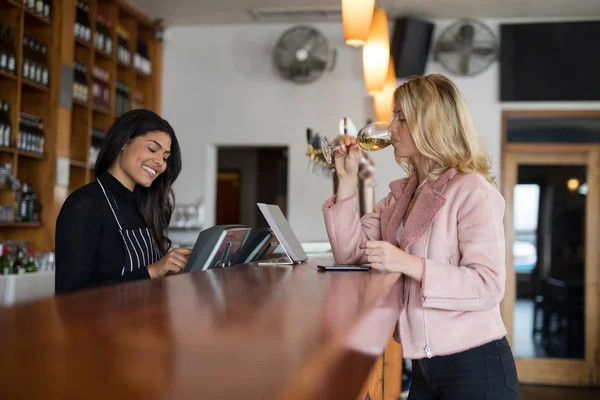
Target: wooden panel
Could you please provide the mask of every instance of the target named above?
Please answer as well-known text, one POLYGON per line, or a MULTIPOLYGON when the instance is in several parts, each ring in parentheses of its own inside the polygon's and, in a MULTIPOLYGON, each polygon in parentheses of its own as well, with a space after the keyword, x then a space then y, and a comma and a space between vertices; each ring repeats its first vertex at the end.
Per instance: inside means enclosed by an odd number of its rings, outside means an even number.
POLYGON ((61 130, 57 132, 56 151, 56 156, 59 157, 70 158, 70 150, 71 114, 71 110, 67 109, 61 107, 58 111, 59 115, 58 116, 57 124, 61 127, 61 130))
POLYGON ((502 119, 504 120, 509 117, 561 117, 584 118, 596 118, 600 117, 600 111, 596 110, 514 110, 506 109, 502 111, 502 119))
MULTIPOLYGON (((512 245, 514 241, 513 212, 513 189, 518 180, 518 165, 586 165, 589 185, 586 209, 586 232, 585 281, 585 359, 581 361, 568 359, 534 358, 515 358, 521 382, 527 383, 574 385, 588 385, 598 382, 600 364, 597 358, 600 335, 598 322, 599 314, 598 302, 599 292, 598 276, 600 268, 598 258, 600 217, 599 213, 600 195, 600 146, 586 146, 586 150, 579 153, 569 153, 572 147, 567 145, 560 154, 538 151, 534 153, 504 153, 502 191, 507 205, 505 219, 507 274, 505 295, 501 306, 503 318, 508 331, 508 338, 512 343, 513 315, 516 293, 516 278, 513 262, 512 245)), ((542 144, 537 147, 547 147, 542 144)))
MULTIPOLYGON (((21 0, 0 0, 0 22, 15 26, 16 77, 0 74, 0 98, 8 97, 11 107, 12 132, 18 132, 20 111, 29 113, 44 119, 46 139, 46 154, 42 157, 11 149, 0 150, 0 161, 12 161, 15 175, 34 182, 43 211, 41 228, 24 227, 18 224, 0 238, 13 238, 27 240, 36 246, 37 250, 52 250, 54 243, 54 227, 57 214, 67 193, 90 181, 93 174, 89 167, 71 167, 72 179, 67 188, 56 185, 56 156, 70 159, 76 157, 75 163, 88 161, 90 143, 89 130, 94 127, 106 130, 114 121, 115 83, 118 73, 116 59, 116 27, 122 15, 123 22, 137 29, 137 24, 151 30, 155 23, 132 6, 117 0, 101 0, 99 10, 112 20, 113 54, 103 55, 88 44, 74 38, 73 29, 76 13, 76 0, 53 0, 53 14, 51 22, 23 8, 21 0), (74 105, 73 109, 59 107, 61 65, 72 65, 74 59, 88 66, 88 80, 91 84, 91 73, 93 65, 105 67, 111 76, 111 109, 91 111, 91 103, 74 105), (35 83, 21 80, 23 47, 23 35, 28 35, 48 45, 48 59, 50 70, 50 88, 35 83)), ((92 35, 95 30, 94 12, 97 7, 97 0, 89 0, 92 35)), ((137 81, 132 72, 126 79, 134 85, 137 81)), ((12 145, 16 137, 14 133, 12 145)))
POLYGON ((60 62, 70 66, 75 58, 75 48, 72 44, 75 38, 73 29, 76 19, 76 0, 63 0, 61 8, 62 12, 60 14, 61 19, 60 32, 60 41, 59 45, 60 49, 60 62))
POLYGON ((384 374, 383 378, 384 386, 384 391, 383 396, 384 400, 396 400, 400 398, 402 387, 402 377, 403 365, 402 348, 400 344, 392 337, 388 343, 384 356, 384 374))
POLYGON ((501 312, 503 320, 507 330, 507 338, 513 348, 514 348, 512 337, 512 333, 514 324, 513 317, 514 307, 516 296, 516 275, 514 270, 513 259, 512 244, 515 240, 514 231, 514 217, 513 206, 514 202, 513 189, 517 182, 517 165, 515 155, 510 153, 503 154, 502 193, 506 204, 504 221, 506 249, 505 257, 506 261, 506 274, 505 293, 501 305, 501 312))
POLYGON ((73 123, 72 127, 70 156, 71 160, 78 160, 87 164, 91 140, 91 128, 89 110, 88 108, 75 105, 72 115, 73 123))
POLYGON ((68 190, 68 194, 72 193, 75 190, 83 186, 88 183, 89 177, 89 173, 87 168, 82 166, 76 165, 75 166, 73 162, 70 168, 70 182, 68 190))
POLYGON ((364 383, 360 394, 356 398, 356 400, 383 400, 383 381, 384 357, 380 355, 375 363, 371 369, 367 378, 364 383))
POLYGON ((516 358, 515 360, 518 372, 520 382, 526 384, 543 384, 584 386, 589 385, 590 373, 587 363, 583 361, 563 359, 534 359, 516 358))
POLYGON ((137 38, 138 28, 138 24, 136 20, 131 18, 125 18, 120 20, 120 25, 127 31, 129 36, 128 43, 131 56, 129 65, 124 65, 118 62, 118 68, 117 77, 119 81, 129 86, 129 109, 133 109, 133 100, 136 87, 136 74, 133 65, 133 59, 135 52, 135 45, 137 38))
POLYGON ((151 41, 151 59, 153 63, 152 94, 153 92, 153 102, 152 106, 154 111, 159 114, 162 112, 162 84, 163 62, 163 43, 158 41, 151 41))
POLYGON ((585 288, 585 331, 585 357, 588 363, 589 370, 593 372, 592 377, 595 384, 600 384, 600 321, 600 309, 599 305, 600 297, 600 259, 599 255, 600 249, 600 153, 600 146, 595 146, 589 154, 588 167, 588 186, 586 219, 586 253, 585 257, 586 263, 585 288))

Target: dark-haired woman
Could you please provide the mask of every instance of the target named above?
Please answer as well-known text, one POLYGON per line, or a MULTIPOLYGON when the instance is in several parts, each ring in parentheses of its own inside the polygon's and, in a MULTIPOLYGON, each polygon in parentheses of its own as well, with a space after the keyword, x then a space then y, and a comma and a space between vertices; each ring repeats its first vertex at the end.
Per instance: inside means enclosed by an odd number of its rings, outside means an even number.
POLYGON ((171 243, 165 235, 174 206, 172 185, 182 169, 180 149, 173 129, 168 122, 149 110, 139 109, 127 112, 117 119, 109 130, 98 156, 95 168, 96 180, 75 191, 66 199, 58 216, 55 241, 56 265, 55 289, 57 294, 107 284, 143 279, 164 277, 168 273, 178 273, 184 268, 191 250, 182 248, 170 249, 171 243))

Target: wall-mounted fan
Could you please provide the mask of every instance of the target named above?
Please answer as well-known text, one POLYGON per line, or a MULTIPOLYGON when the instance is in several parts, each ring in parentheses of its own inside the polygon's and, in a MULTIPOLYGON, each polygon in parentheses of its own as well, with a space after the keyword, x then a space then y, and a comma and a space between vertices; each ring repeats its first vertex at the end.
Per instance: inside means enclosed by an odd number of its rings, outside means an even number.
POLYGON ((331 71, 335 65, 336 51, 329 46, 329 42, 322 33, 311 27, 301 25, 290 28, 281 35, 276 44, 273 51, 273 60, 275 68, 281 77, 296 83, 307 83, 315 81, 327 70, 331 71))
POLYGON ((498 41, 496 36, 490 28, 477 20, 469 19, 461 19, 450 25, 440 36, 436 44, 434 51, 434 57, 435 61, 439 61, 446 69, 455 74, 465 76, 471 76, 476 75, 482 72, 486 69, 496 60, 498 52, 498 41))

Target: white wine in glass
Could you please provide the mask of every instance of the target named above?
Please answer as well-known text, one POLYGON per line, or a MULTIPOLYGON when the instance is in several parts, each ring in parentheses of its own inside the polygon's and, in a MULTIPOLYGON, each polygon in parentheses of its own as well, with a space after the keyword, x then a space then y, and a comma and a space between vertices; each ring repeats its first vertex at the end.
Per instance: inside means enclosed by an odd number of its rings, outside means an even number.
MULTIPOLYGON (((392 142, 391 139, 391 135, 388 129, 389 123, 385 122, 375 122, 362 127, 357 135, 357 141, 359 146, 366 151, 377 151, 389 146, 392 142)), ((325 138, 321 138, 321 148, 323 156, 328 163, 331 164, 333 160, 333 153, 343 146, 341 145, 330 146, 325 138)))

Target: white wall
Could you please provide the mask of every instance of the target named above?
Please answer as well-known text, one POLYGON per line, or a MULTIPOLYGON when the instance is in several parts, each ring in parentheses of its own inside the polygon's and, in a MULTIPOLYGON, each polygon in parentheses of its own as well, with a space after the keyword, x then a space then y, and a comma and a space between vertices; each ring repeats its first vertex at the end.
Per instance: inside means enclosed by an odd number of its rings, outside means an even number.
MULTIPOLYGON (((332 183, 324 178, 311 174, 307 168, 305 129, 310 127, 330 138, 337 136, 337 125, 341 116, 348 116, 360 127, 372 113, 364 87, 361 51, 344 45, 342 25, 338 23, 312 24, 324 33, 338 52, 337 66, 333 72, 327 73, 317 82, 307 85, 296 85, 280 79, 271 67, 271 50, 280 34, 291 25, 283 24, 208 26, 171 28, 166 32, 163 78, 163 116, 171 122, 177 133, 183 152, 183 171, 175 186, 177 202, 191 203, 204 199, 206 206, 206 226, 213 224, 216 168, 216 145, 286 145, 290 148, 288 217, 300 240, 327 240, 321 210, 321 203, 332 194, 332 183)), ((479 76, 468 78, 450 76, 439 64, 430 62, 425 73, 443 73, 451 77, 462 91, 471 107, 477 127, 484 138, 493 157, 493 173, 499 176, 501 109, 600 109, 600 103, 543 103, 511 104, 498 102, 498 63, 493 65, 479 76)), ((404 175, 387 150, 372 154, 377 166, 376 200, 386 195, 388 182, 404 175)), ((435 35, 439 34, 450 21, 437 21, 435 35)), ((497 32, 499 21, 485 20, 497 32)))

